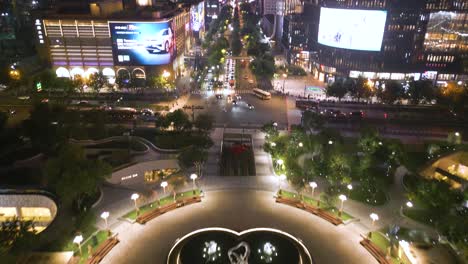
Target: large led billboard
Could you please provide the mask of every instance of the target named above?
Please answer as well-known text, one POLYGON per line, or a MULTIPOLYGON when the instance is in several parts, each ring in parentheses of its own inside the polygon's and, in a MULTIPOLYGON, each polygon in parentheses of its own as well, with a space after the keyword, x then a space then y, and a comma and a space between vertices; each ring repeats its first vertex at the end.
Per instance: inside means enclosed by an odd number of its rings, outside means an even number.
POLYGON ((109 25, 111 33, 114 62, 117 65, 162 65, 171 63, 176 54, 176 50, 175 33, 172 26, 172 21, 162 21, 160 22, 109 22, 109 25))
POLYGON ((348 49, 371 51, 380 51, 385 28, 387 12, 378 10, 335 9, 322 7, 321 10, 318 37, 318 43, 332 47, 348 49))
POLYGON ((204 10, 204 2, 201 2, 197 4, 192 6, 191 8, 190 17, 190 22, 191 28, 194 32, 198 32, 204 25, 204 15, 205 17, 204 10))
POLYGON ((425 36, 424 45, 425 49, 429 51, 455 51, 462 50, 468 41, 468 27, 466 27, 466 22, 468 21, 468 17, 465 12, 438 11, 430 13, 430 15, 425 36))

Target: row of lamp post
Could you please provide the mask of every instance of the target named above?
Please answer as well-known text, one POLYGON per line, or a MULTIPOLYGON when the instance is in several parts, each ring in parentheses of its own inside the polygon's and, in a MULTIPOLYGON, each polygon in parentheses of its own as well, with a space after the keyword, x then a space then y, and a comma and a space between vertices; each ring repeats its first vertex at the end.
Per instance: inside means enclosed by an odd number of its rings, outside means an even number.
MULTIPOLYGON (((73 243, 77 244, 78 248, 79 248, 80 256, 82 256, 82 248, 81 246, 83 241, 83 237, 80 233, 79 235, 75 236, 73 240, 73 243)), ((110 215, 111 214, 107 211, 103 211, 100 216, 105 222, 105 228, 111 235, 111 232, 108 226, 108 222, 107 220, 110 215)), ((139 209, 137 205, 137 201, 140 197, 141 196, 137 193, 133 193, 131 196, 131 200, 135 201, 134 202, 134 206, 138 216, 139 213, 139 209)), ((194 173, 190 175, 190 178, 193 182, 193 190, 195 193, 196 185, 195 180, 199 177, 194 173)), ((169 184, 165 181, 164 180, 161 184, 162 189, 163 188, 165 194, 165 189, 168 185, 169 184)))

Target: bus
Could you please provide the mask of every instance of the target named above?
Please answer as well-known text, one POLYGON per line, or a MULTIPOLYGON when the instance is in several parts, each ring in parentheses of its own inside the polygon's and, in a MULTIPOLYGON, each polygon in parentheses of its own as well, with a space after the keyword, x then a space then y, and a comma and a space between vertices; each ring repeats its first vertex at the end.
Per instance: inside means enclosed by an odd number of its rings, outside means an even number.
POLYGON ((261 89, 256 88, 254 89, 253 90, 254 95, 261 99, 266 100, 271 99, 271 93, 265 91, 261 89))
POLYGON ((296 99, 296 108, 303 110, 312 110, 317 111, 318 109, 318 102, 316 101, 304 99, 296 99))

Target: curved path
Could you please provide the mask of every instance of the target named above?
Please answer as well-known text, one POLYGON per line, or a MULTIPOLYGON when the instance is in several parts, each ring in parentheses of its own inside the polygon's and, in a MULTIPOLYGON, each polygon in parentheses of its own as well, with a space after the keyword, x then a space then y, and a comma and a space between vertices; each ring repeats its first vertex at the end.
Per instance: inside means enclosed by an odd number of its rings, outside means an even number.
POLYGON ((359 243, 361 238, 353 225, 335 227, 321 218, 301 210, 285 205, 275 203, 271 192, 252 190, 224 190, 208 192, 202 203, 187 206, 163 215, 143 225, 126 223, 120 225, 113 231, 119 233, 120 242, 104 259, 102 263, 165 263, 166 258, 169 251, 176 239, 196 229, 208 227, 224 227, 238 231, 258 227, 267 227, 276 228, 287 232, 302 240, 311 253, 315 263, 377 263, 374 259, 359 243))

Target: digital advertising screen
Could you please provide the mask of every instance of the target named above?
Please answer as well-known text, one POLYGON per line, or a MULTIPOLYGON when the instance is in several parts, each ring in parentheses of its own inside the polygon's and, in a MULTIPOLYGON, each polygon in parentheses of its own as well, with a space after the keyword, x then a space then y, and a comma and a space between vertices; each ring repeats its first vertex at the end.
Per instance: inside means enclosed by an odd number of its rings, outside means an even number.
POLYGON ((114 62, 117 65, 163 65, 171 63, 176 55, 176 50, 175 33, 172 26, 172 21, 162 21, 160 22, 109 22, 109 25, 111 33, 114 62))
POLYGON ((465 23, 461 22, 466 20, 466 12, 438 11, 430 13, 427 29, 424 42, 425 49, 431 51, 456 51, 461 49, 468 41, 468 28, 465 23))
POLYGON ((204 2, 201 2, 197 4, 192 6, 191 9, 190 18, 190 22, 192 31, 196 32, 200 31, 201 27, 203 27, 204 23, 204 2))
POLYGON ((370 51, 380 51, 385 28, 387 13, 386 11, 376 10, 335 9, 322 7, 320 13, 320 19, 318 37, 318 43, 333 47, 346 49, 370 51))

